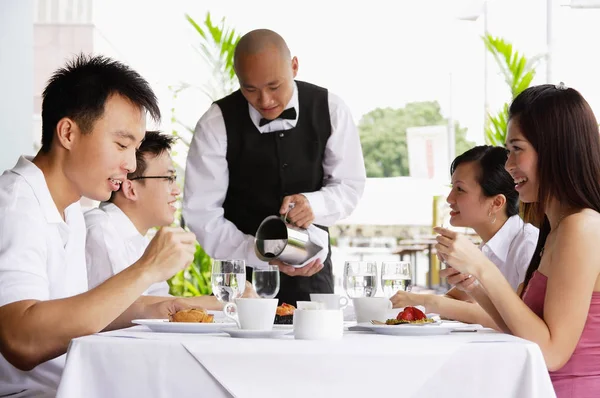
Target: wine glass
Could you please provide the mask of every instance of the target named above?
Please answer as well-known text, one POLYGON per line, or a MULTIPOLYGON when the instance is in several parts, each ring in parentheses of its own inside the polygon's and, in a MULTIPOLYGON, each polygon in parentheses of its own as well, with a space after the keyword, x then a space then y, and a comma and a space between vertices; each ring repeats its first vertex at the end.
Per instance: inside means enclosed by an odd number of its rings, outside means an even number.
POLYGON ((344 278, 343 283, 345 291, 350 298, 367 297, 372 297, 375 295, 377 288, 377 267, 375 262, 351 261, 346 261, 344 268, 344 278))
POLYGON ((218 300, 222 302, 233 302, 234 299, 241 297, 245 289, 246 277, 245 260, 213 260, 212 275, 211 281, 213 293, 218 300))
POLYGON ((266 268, 256 269, 253 270, 252 280, 252 284, 259 297, 273 299, 279 291, 280 287, 280 275, 278 265, 267 265, 266 268))
POLYGON ((410 291, 412 284, 412 275, 410 262, 406 261, 387 261, 382 263, 381 278, 382 289, 386 297, 392 297, 398 290, 406 291, 410 291))

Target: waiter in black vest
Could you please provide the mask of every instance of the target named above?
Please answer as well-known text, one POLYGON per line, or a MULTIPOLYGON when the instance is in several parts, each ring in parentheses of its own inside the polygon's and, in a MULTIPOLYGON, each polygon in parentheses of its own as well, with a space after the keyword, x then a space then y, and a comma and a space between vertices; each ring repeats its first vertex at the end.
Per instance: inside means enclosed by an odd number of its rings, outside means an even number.
MULTIPOLYGON (((244 259, 250 268, 259 268, 267 263, 258 259, 254 251, 254 235, 261 221, 268 216, 285 213, 293 202, 288 219, 297 226, 306 228, 312 224, 324 229, 350 214, 356 206, 362 194, 366 178, 363 157, 358 133, 349 110, 340 98, 315 85, 294 80, 298 71, 298 59, 292 56, 283 38, 273 31, 261 29, 249 32, 240 39, 234 54, 234 65, 241 89, 215 102, 198 122, 188 155, 185 177, 183 212, 187 224, 196 235, 199 242, 212 258, 244 259)), ((317 259, 299 269, 277 261, 282 276, 278 300, 295 305, 297 301, 310 300, 309 293, 333 293, 331 250, 325 260, 317 259)))

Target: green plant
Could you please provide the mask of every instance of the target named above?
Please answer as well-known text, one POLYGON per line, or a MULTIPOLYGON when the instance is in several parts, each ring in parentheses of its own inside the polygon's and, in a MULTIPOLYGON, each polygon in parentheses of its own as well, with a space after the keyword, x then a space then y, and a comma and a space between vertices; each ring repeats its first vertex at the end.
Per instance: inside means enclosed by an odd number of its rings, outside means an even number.
MULTIPOLYGON (((513 48, 512 44, 501 38, 486 34, 483 38, 486 48, 493 56, 499 68, 510 91, 511 96, 511 100, 531 85, 536 73, 536 68, 541 56, 539 55, 529 59, 524 55, 513 48)), ((489 144, 503 146, 505 142, 508 114, 509 102, 502 105, 502 109, 493 115, 488 113, 488 121, 485 130, 485 134, 486 140, 489 144)))
POLYGON ((179 272, 168 281, 170 289, 170 295, 188 297, 203 295, 209 295, 212 293, 211 282, 211 271, 212 263, 211 258, 207 255, 199 244, 196 244, 196 250, 193 263, 187 268, 179 272))
POLYGON ((211 70, 213 81, 204 84, 202 90, 213 101, 227 95, 236 90, 238 86, 234 68, 234 51, 237 44, 241 37, 234 28, 228 28, 223 17, 218 25, 212 23, 210 12, 207 12, 202 26, 197 23, 194 19, 187 14, 185 16, 187 20, 199 34, 201 38, 199 45, 197 49, 200 53, 211 70))
MULTIPOLYGON (((234 49, 242 36, 234 28, 227 26, 225 18, 222 18, 218 24, 213 23, 210 12, 207 12, 204 21, 200 24, 187 13, 184 17, 199 36, 199 43, 194 48, 200 55, 210 71, 209 78, 199 86, 184 82, 169 87, 173 95, 174 103, 180 93, 189 89, 198 89, 213 102, 235 91, 239 86, 234 67, 234 49)), ((176 117, 175 106, 171 110, 171 121, 174 127, 172 133, 188 148, 194 131, 193 127, 176 117), (184 133, 179 132, 176 126, 183 127, 184 133)))
MULTIPOLYGON (((210 78, 198 88, 213 101, 229 94, 238 88, 233 65, 233 59, 235 47, 241 37, 234 29, 227 26, 223 17, 219 24, 214 24, 208 11, 204 20, 200 25, 189 15, 185 14, 186 20, 199 35, 199 43, 196 48, 211 71, 210 78)), ((168 281, 171 294, 177 296, 193 296, 211 294, 211 259, 201 246, 197 243, 194 261, 188 268, 178 273, 168 281)), ((175 106, 171 110, 171 121, 173 125, 172 134, 178 138, 186 153, 189 148, 194 129, 177 118, 175 106)), ((187 83, 180 83, 179 85, 170 87, 174 102, 182 91, 195 87, 187 83)), ((183 169, 179 164, 178 169, 183 169)))

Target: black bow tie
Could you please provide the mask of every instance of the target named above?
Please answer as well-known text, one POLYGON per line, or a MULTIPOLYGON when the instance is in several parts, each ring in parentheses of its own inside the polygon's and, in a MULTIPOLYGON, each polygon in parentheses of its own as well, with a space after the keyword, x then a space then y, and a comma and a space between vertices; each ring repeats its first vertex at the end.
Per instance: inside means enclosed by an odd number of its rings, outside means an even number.
POLYGON ((260 128, 261 127, 265 125, 268 124, 274 120, 279 119, 288 119, 292 120, 296 119, 297 114, 295 108, 291 108, 285 109, 277 118, 270 120, 265 118, 261 118, 259 124, 260 128))

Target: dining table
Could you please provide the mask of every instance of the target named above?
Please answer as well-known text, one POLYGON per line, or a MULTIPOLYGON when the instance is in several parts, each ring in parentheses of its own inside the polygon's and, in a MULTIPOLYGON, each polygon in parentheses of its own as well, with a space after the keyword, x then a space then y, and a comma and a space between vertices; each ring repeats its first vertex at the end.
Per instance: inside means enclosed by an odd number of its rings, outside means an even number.
POLYGON ((453 328, 445 335, 381 335, 353 322, 345 322, 343 338, 335 340, 296 340, 292 325, 288 333, 262 338, 235 338, 221 331, 206 333, 155 332, 143 325, 73 339, 69 347, 65 367, 57 394, 57 398, 156 397, 198 398, 203 397, 277 398, 284 397, 434 397, 455 398, 476 397, 498 398, 515 397, 530 398, 555 396, 544 359, 538 345, 523 339, 484 328, 457 323, 439 326, 453 328))

